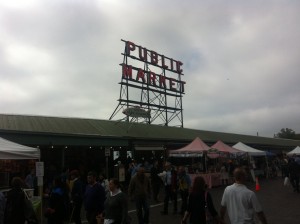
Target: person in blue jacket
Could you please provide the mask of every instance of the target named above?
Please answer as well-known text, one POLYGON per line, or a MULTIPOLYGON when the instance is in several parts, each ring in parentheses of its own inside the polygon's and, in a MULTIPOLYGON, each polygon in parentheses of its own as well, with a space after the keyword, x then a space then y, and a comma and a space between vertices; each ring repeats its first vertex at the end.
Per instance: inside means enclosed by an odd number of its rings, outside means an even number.
POLYGON ((102 185, 97 182, 97 176, 96 172, 92 171, 88 172, 87 180, 88 184, 85 191, 84 198, 84 205, 86 213, 86 217, 89 224, 97 224, 96 216, 97 216, 103 213, 105 198, 106 200, 105 190, 102 185))

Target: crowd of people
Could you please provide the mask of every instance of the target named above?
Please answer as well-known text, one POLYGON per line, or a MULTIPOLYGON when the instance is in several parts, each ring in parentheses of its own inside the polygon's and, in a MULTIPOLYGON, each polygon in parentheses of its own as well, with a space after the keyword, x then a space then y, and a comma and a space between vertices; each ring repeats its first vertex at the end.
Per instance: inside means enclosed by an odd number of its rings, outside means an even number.
MULTIPOLYGON (((49 192, 44 193, 45 202, 44 215, 49 224, 62 224, 67 221, 81 224, 84 218, 91 224, 103 223, 108 224, 129 224, 131 219, 128 213, 128 202, 135 203, 138 224, 150 224, 150 200, 163 203, 162 215, 168 215, 170 211, 174 214, 181 213, 181 223, 217 223, 223 224, 225 215, 227 213, 231 223, 253 223, 255 213, 263 224, 267 223, 261 206, 254 193, 244 185, 249 175, 243 166, 229 162, 220 164, 220 184, 225 186, 221 204, 221 209, 218 213, 215 209, 212 198, 204 179, 199 174, 193 181, 188 173, 188 168, 184 166, 175 166, 168 162, 162 164, 155 160, 152 164, 146 163, 138 163, 133 160, 126 169, 126 182, 121 184, 118 179, 113 177, 108 180, 102 172, 98 174, 94 171, 89 171, 86 176, 82 176, 78 170, 66 171, 54 177, 49 192), (234 183, 230 184, 228 180, 230 176, 234 179, 234 183), (177 202, 180 195, 181 202, 179 208, 177 202), (209 213, 212 221, 208 220, 207 213, 209 213), (82 218, 82 211, 86 213, 82 218)), ((33 188, 34 177, 32 170, 24 180, 18 177, 14 178, 11 185, 12 189, 8 193, 6 198, 0 193, 0 224, 24 224, 26 218, 21 206, 24 196, 24 184, 33 188)), ((282 177, 288 176, 295 192, 299 192, 300 158, 296 157, 286 158, 281 161, 282 177)))

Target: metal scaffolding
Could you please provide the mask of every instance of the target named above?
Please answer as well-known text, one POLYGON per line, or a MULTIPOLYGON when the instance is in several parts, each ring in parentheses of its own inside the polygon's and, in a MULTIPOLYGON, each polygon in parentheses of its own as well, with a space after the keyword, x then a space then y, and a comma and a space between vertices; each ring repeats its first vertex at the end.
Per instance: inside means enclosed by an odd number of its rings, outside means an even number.
MULTIPOLYGON (((174 89, 181 89, 181 77, 183 74, 176 73, 163 66, 154 65, 146 61, 132 55, 128 54, 127 41, 121 40, 125 42, 125 47, 123 56, 122 71, 121 81, 119 82, 120 86, 120 92, 117 106, 108 120, 118 120, 122 121, 155 124, 167 126, 175 126, 183 128, 183 109, 182 100, 184 91, 174 91, 174 89), (150 85, 150 81, 140 82, 135 79, 130 79, 124 75, 124 68, 129 66, 135 71, 141 70, 140 67, 143 67, 142 72, 146 74, 147 80, 149 80, 150 74, 154 72, 158 74, 155 78, 155 82, 159 82, 159 77, 163 77, 166 78, 168 74, 176 75, 179 82, 176 82, 173 90, 166 88, 161 88, 160 86, 150 85), (151 116, 147 117, 130 116, 122 113, 126 109, 135 107, 137 107, 151 112, 151 116), (138 61, 139 67, 134 66, 138 61)), ((149 52, 147 54, 150 58, 149 52)))

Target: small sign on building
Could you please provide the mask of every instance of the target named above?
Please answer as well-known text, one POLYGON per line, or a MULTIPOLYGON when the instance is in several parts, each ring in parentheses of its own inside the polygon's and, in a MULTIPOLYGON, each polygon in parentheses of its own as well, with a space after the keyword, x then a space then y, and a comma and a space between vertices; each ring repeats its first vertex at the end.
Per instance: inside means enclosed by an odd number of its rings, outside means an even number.
POLYGON ((110 148, 105 148, 105 156, 108 157, 111 155, 110 150, 110 148))

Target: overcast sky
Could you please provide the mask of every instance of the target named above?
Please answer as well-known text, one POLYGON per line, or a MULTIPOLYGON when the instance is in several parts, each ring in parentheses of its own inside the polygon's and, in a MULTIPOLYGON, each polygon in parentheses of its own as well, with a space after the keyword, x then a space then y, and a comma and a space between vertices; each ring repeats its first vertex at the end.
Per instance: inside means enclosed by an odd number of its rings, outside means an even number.
POLYGON ((121 39, 127 40, 183 62, 183 79, 186 83, 183 103, 184 127, 194 129, 252 135, 271 137, 282 128, 290 128, 300 134, 300 1, 294 0, 253 0, 249 1, 229 0, 184 0, 100 0, 96 1, 74 0, 0 0, 0 114, 22 114, 103 119, 109 119, 117 105, 120 92, 121 68, 119 64, 123 62, 124 43, 121 39))

